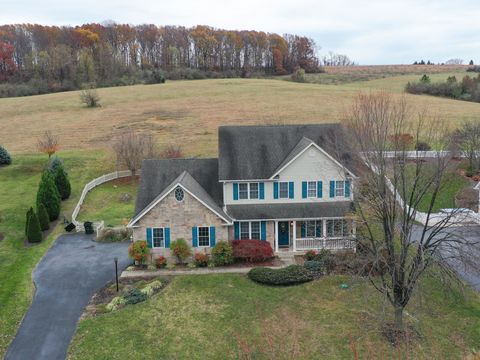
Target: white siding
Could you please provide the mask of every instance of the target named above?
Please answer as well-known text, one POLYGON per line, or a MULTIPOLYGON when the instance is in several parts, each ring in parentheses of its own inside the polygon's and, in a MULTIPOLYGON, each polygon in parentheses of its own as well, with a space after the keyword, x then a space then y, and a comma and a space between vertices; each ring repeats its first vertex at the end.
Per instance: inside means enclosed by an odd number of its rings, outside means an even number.
MULTIPOLYGON (((229 205, 236 204, 275 203, 310 202, 316 202, 345 201, 347 197, 338 197, 330 198, 329 193, 330 180, 346 180, 344 169, 315 147, 311 146, 280 173, 278 181, 294 182, 294 199, 274 199, 273 194, 273 182, 269 181, 263 181, 265 184, 265 200, 233 200, 233 182, 224 183, 225 204, 229 205), (302 199, 302 181, 323 181, 323 198, 310 198, 302 199)), ((350 200, 354 197, 351 195, 350 200)))

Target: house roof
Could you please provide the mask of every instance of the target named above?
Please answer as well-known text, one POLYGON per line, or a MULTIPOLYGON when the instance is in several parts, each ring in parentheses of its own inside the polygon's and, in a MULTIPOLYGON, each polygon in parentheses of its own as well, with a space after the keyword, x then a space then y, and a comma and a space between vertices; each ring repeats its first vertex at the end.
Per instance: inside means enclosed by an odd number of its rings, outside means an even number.
POLYGON ((353 162, 352 155, 346 142, 344 133, 340 124, 297 125, 253 126, 223 126, 219 128, 219 180, 228 180, 268 179, 279 169, 286 164, 313 142, 325 151, 338 162, 347 168, 353 168, 353 162))
POLYGON ((226 214, 220 209, 223 205, 223 191, 222 184, 218 182, 218 159, 163 159, 161 160, 144 160, 142 164, 142 170, 141 181, 138 190, 134 219, 146 208, 153 202, 167 193, 177 184, 181 185, 208 206, 226 217, 226 214))
POLYGON ((278 219, 293 219, 329 217, 342 217, 353 210, 353 203, 349 201, 342 201, 340 202, 322 202, 300 203, 263 204, 259 204, 231 205, 226 207, 227 214, 235 220, 254 220, 263 219, 267 220, 278 219))

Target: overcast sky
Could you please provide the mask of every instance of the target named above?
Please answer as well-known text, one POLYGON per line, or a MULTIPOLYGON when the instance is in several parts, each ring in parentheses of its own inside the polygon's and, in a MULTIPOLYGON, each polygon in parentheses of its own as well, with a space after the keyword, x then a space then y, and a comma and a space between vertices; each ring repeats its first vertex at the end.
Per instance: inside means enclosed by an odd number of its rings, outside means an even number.
POLYGON ((455 57, 480 63, 480 0, 474 0, 321 0, 239 0, 235 1, 197 0, 114 0, 0 0, 0 24, 23 22, 62 25, 73 25, 110 20, 120 23, 194 26, 198 24, 233 30, 257 30, 280 33, 293 33, 313 37, 323 54, 332 51, 345 54, 360 64, 392 64, 409 63, 421 59, 443 62, 455 57))

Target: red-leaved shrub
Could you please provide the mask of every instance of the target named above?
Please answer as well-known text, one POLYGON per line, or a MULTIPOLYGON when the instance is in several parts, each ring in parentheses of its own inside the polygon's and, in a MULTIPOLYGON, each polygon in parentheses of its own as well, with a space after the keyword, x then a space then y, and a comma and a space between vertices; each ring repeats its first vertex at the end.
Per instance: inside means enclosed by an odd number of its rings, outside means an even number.
POLYGON ((249 262, 259 262, 267 260, 273 257, 273 250, 269 242, 261 240, 232 240, 233 251, 233 255, 235 259, 249 262))
POLYGON ((208 266, 208 264, 209 258, 207 254, 203 253, 195 253, 194 256, 194 261, 196 266, 200 267, 204 267, 208 266))

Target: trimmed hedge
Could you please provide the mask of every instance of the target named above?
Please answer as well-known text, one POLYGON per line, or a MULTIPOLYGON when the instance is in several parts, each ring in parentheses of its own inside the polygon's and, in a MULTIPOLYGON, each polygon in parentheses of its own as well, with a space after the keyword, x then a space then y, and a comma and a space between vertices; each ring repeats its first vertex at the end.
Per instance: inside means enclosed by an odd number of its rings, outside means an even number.
POLYGON ((312 275, 316 277, 320 276, 326 271, 325 266, 322 262, 317 261, 313 260, 308 260, 304 262, 304 267, 313 274, 312 275))
POLYGON ((311 272, 304 267, 300 265, 291 265, 285 268, 277 269, 272 269, 264 267, 258 267, 251 269, 248 273, 248 277, 252 280, 256 282, 269 285, 284 286, 298 284, 308 282, 313 280, 314 278, 311 272))
POLYGON ((0 145, 0 165, 10 165, 12 161, 9 153, 4 147, 0 145))
POLYGON ((273 258, 273 250, 269 242, 261 240, 232 240, 233 254, 234 258, 238 260, 249 262, 259 262, 267 260, 273 258))

